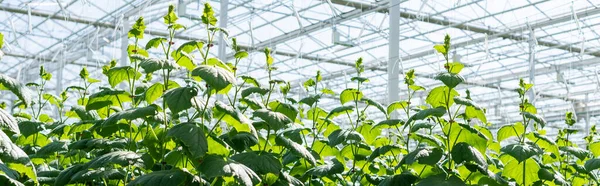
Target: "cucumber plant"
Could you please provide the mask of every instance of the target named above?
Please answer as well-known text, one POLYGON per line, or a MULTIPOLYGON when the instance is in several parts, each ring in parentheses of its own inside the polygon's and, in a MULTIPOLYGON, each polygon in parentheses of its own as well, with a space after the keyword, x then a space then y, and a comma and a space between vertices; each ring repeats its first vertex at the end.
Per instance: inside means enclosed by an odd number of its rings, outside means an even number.
MULTIPOLYGON (((264 48, 266 82, 238 73, 238 65, 244 63, 249 53, 239 47, 235 38, 231 38, 232 62, 223 61, 210 55, 217 33, 228 35, 227 29, 216 27, 217 20, 210 5, 205 3, 200 20, 206 29, 206 39, 175 43, 175 35, 186 27, 178 23, 174 5, 170 6, 163 19, 169 35, 150 39, 142 46, 146 26, 143 18, 138 18, 128 33, 130 44, 127 49, 130 64, 120 66, 114 60, 102 68, 102 76, 95 78, 85 67, 80 70, 78 85, 68 87, 57 96, 45 89, 47 83, 54 80, 49 72, 40 66, 39 81, 23 84, 0 73, 0 89, 11 91, 19 98, 9 108, 3 103, 0 115, 0 185, 249 185, 516 185, 598 185, 598 170, 600 166, 600 141, 594 126, 585 138, 586 147, 582 148, 570 141, 571 134, 581 132, 572 127, 577 121, 573 113, 566 113, 565 122, 555 139, 546 136, 546 123, 526 97, 532 86, 521 79, 518 87, 520 121, 502 126, 495 134, 490 131, 485 109, 472 100, 469 91, 460 92, 456 88, 466 80, 459 74, 465 65, 448 58, 452 49, 450 35, 445 37, 443 43, 432 47, 445 58, 441 64, 445 70, 434 77, 441 85, 430 89, 416 84, 417 72, 410 70, 404 74, 405 98, 385 106, 362 93, 369 79, 363 76, 364 66, 360 57, 355 63, 356 76, 351 78, 352 86, 338 93, 322 85, 323 80, 320 71, 302 84, 308 95, 297 100, 289 96, 291 84, 271 76, 278 68, 269 48, 264 48), (325 98, 339 99, 339 107, 326 111, 320 101, 325 98), (427 93, 424 105, 413 103, 416 93, 427 93)), ((0 33, 0 48, 4 42, 0 33)))

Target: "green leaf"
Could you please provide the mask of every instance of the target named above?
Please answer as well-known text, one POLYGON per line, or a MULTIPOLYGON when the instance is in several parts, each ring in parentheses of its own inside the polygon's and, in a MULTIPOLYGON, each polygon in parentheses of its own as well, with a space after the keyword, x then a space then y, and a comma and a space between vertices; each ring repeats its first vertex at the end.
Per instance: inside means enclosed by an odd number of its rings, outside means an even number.
POLYGON ((1 32, 0 34, 0 49, 3 47, 4 43, 4 36, 1 32))
POLYGON ((359 133, 353 130, 349 130, 340 129, 333 131, 328 137, 330 146, 335 146, 342 143, 353 143, 364 142, 365 140, 363 136, 359 133))
POLYGON ((167 38, 161 37, 156 37, 158 38, 154 38, 150 40, 149 40, 145 47, 146 51, 147 50, 151 48, 157 48, 162 44, 165 42, 168 42, 167 38))
POLYGON ((143 58, 139 64, 139 66, 147 73, 152 73, 159 70, 173 70, 179 68, 179 65, 174 62, 175 61, 170 60, 154 58, 143 58))
POLYGON ((458 164, 465 162, 465 163, 472 162, 479 166, 479 170, 486 170, 488 169, 488 165, 484 156, 476 149, 465 142, 460 142, 456 144, 455 144, 451 152, 452 157, 458 164))
POLYGON ((468 186, 460 178, 454 175, 453 175, 448 178, 447 179, 445 174, 437 174, 439 175, 429 176, 417 183, 416 186, 468 186))
POLYGON ((407 164, 410 165, 417 162, 421 164, 434 165, 438 162, 439 162, 443 155, 443 151, 439 148, 431 148, 427 147, 429 148, 420 148, 416 149, 405 156, 404 156, 399 165, 407 164))
POLYGON ((257 87, 250 87, 241 91, 241 94, 239 94, 243 97, 241 98, 245 98, 251 95, 252 94, 256 93, 261 95, 262 96, 263 96, 269 92, 270 90, 265 88, 257 87))
POLYGON ((168 131, 167 136, 171 136, 181 142, 182 144, 191 156, 190 159, 198 159, 204 156, 208 151, 208 144, 206 136, 202 127, 198 126, 200 124, 190 122, 178 124, 173 127, 168 131))
MULTIPOLYGON (((0 183, 6 184, 6 186, 25 186, 24 184, 4 174, 0 174, 0 183)), ((0 50, 0 58, 2 57, 1 53, 2 53, 0 50)), ((0 40, 1 42, 1 38, 0 36, 0 40)), ((0 35, 1 37, 1 32, 0 35)))
POLYGON ((430 129, 434 127, 435 125, 436 124, 425 122, 422 122, 414 124, 410 130, 411 133, 413 133, 419 130, 420 129, 430 129))
POLYGON ((385 179, 378 184, 380 186, 412 186, 419 178, 418 176, 412 173, 407 171, 400 174, 395 174, 397 175, 390 176, 385 179))
POLYGON ((299 101, 299 103, 303 103, 311 107, 315 104, 314 103, 318 102, 321 97, 321 96, 317 94, 318 95, 311 95, 307 97, 303 98, 299 101))
POLYGON ((115 113, 106 119, 102 124, 104 126, 108 126, 113 125, 115 124, 122 119, 129 120, 129 121, 141 118, 147 118, 145 117, 156 115, 157 113, 158 106, 154 105, 148 105, 150 106, 143 107, 133 108, 115 113))
POLYGON ((473 107, 478 110, 483 110, 483 108, 481 107, 476 103, 472 100, 460 97, 455 97, 453 98, 455 103, 460 105, 469 106, 473 107))
POLYGON ((460 94, 457 91, 446 86, 440 86, 431 90, 428 95, 425 101, 433 107, 441 107, 439 106, 445 107, 450 106, 454 103, 454 99, 452 99, 460 94))
POLYGON ((128 38, 134 37, 139 39, 143 39, 144 33, 146 26, 144 22, 144 18, 143 17, 139 17, 128 33, 128 38))
POLYGON ((93 169, 104 167, 108 165, 119 164, 117 165, 125 166, 132 165, 138 167, 143 167, 143 162, 140 158, 142 156, 134 152, 128 151, 113 151, 115 152, 110 152, 97 157, 94 159, 86 163, 85 166, 86 168, 93 169))
POLYGON ((24 85, 18 82, 14 79, 10 77, 3 74, 0 74, 0 90, 9 90, 15 94, 21 101, 27 105, 31 105, 32 101, 32 96, 34 93, 28 88, 24 85))
POLYGON ((584 165, 586 171, 590 172, 592 171, 600 168, 600 159, 598 158, 594 159, 590 159, 586 161, 584 165))
POLYGON ((260 110, 256 110, 253 114, 254 117, 257 117, 261 119, 266 122, 269 126, 271 130, 275 130, 275 131, 279 130, 283 128, 287 125, 293 122, 290 118, 285 115, 281 113, 272 111, 265 109, 258 109, 260 110))
POLYGON ((473 118, 479 119, 483 124, 487 123, 487 118, 485 114, 485 110, 479 110, 475 107, 471 106, 467 106, 465 109, 465 112, 466 118, 470 119, 473 118))
POLYGON ((588 151, 584 149, 576 147, 566 146, 560 146, 559 149, 560 150, 568 153, 569 154, 573 155, 579 159, 581 160, 585 160, 587 157, 591 156, 591 153, 588 151))
POLYGON ((363 95, 363 93, 357 89, 351 88, 347 89, 345 89, 340 95, 340 101, 342 105, 350 101, 357 101, 362 99, 363 95))
POLYGON ((588 149, 590 150, 594 157, 596 157, 600 156, 600 141, 595 142, 591 143, 588 145, 589 147, 588 149))
POLYGON ((164 92, 163 98, 171 112, 176 113, 178 113, 191 107, 192 106, 191 101, 193 97, 197 96, 198 92, 197 88, 191 87, 180 87, 171 90, 165 93, 164 92))
POLYGON ((521 162, 526 160, 533 156, 542 154, 543 152, 539 147, 528 144, 510 144, 501 148, 501 152, 503 152, 510 155, 516 159, 517 161, 521 162))
POLYGON ((281 113, 287 116, 291 121, 295 121, 298 115, 299 111, 292 105, 287 103, 283 103, 277 100, 270 102, 268 105, 271 110, 281 113))
POLYGON ((387 115, 391 115, 393 111, 400 109, 406 109, 409 105, 407 101, 398 101, 390 104, 387 108, 387 115))
POLYGON ((125 66, 123 67, 115 67, 108 70, 107 74, 109 83, 113 88, 118 84, 126 80, 136 80, 140 78, 141 77, 141 73, 137 72, 133 67, 129 66, 125 66))
POLYGON ((22 121, 18 123, 20 132, 21 131, 23 131, 21 134, 26 137, 28 137, 34 134, 36 134, 40 132, 45 129, 44 128, 45 124, 41 122, 33 121, 22 121))
POLYGON ((225 69, 215 66, 204 65, 200 65, 192 71, 192 75, 201 77, 203 80, 207 82, 207 84, 218 91, 223 89, 232 84, 235 84, 236 81, 234 75, 229 71, 225 69))
POLYGON ((559 173, 551 169, 541 168, 538 172, 538 176, 541 180, 545 180, 553 182, 559 185, 569 185, 565 180, 565 178, 559 173))
MULTIPOLYGON (((128 56, 139 55, 146 57, 148 57, 149 56, 147 51, 142 48, 138 46, 132 45, 128 45, 127 52, 128 50, 128 56)), ((131 61, 133 61, 132 59, 131 61)), ((130 58, 131 60, 131 57, 130 58)))
POLYGON ((244 81, 245 83, 249 83, 257 87, 260 87, 260 83, 254 78, 250 76, 242 76, 244 75, 240 76, 244 81))
POLYGON ((245 165, 249 168, 253 170, 257 173, 263 175, 268 173, 279 174, 282 168, 282 165, 280 161, 277 157, 270 153, 266 153, 244 152, 245 153, 236 154, 231 157, 231 159, 241 163, 245 165))
POLYGON ((28 164, 30 163, 30 160, 28 156, 23 150, 13 143, 9 137, 1 130, 0 131, 0 160, 10 163, 15 162, 15 163, 28 164))
POLYGON ((545 127, 546 123, 546 121, 540 116, 536 114, 532 114, 528 112, 522 112, 523 116, 525 116, 525 118, 534 120, 534 121, 542 126, 542 128, 545 127))
POLYGON ((353 110, 354 112, 354 106, 342 106, 332 109, 326 117, 326 119, 332 119, 342 114, 351 113, 353 110))
POLYGON ((236 52, 234 55, 235 58, 240 59, 246 58, 248 56, 248 52, 244 51, 238 51, 240 52, 236 52))
POLYGON ((372 162, 378 157, 383 156, 388 154, 392 155, 395 154, 399 154, 401 149, 399 146, 395 145, 384 145, 384 146, 376 148, 371 155, 370 154, 367 161, 372 162))
POLYGON ((525 131, 525 129, 523 125, 519 122, 518 123, 514 123, 516 124, 502 126, 498 131, 497 134, 497 138, 498 142, 501 142, 509 137, 518 136, 522 135, 525 131))
POLYGON ((150 104, 162 96, 165 90, 165 86, 163 84, 159 83, 155 83, 147 89, 144 95, 146 102, 150 104))
POLYGON ((477 129, 469 125, 457 123, 447 123, 443 129, 443 133, 447 135, 450 140, 449 141, 450 143, 446 146, 452 146, 460 142, 466 142, 477 149, 480 153, 485 154, 488 147, 488 140, 487 136, 482 133, 477 129))
POLYGON ((457 74, 444 72, 445 73, 440 73, 435 76, 434 79, 436 79, 442 81, 447 87, 452 88, 456 87, 459 84, 465 81, 465 80, 461 75, 457 74))
POLYGON ((528 159, 525 161, 510 161, 507 163, 502 171, 502 176, 506 176, 506 177, 514 179, 518 185, 532 185, 534 182, 539 180, 538 173, 540 167, 536 161, 532 159, 528 159), (523 182, 523 178, 525 178, 525 183, 523 182), (525 166, 522 165, 525 164, 525 166))
POLYGON ((217 22, 217 18, 214 16, 214 12, 210 4, 209 3, 205 3, 203 13, 201 17, 203 23, 207 25, 210 25, 215 26, 217 22))
POLYGON ((396 126, 403 125, 404 123, 404 121, 400 119, 387 119, 389 120, 384 120, 376 124, 373 128, 376 128, 386 126, 384 127, 396 126))
POLYGON ((203 161, 198 168, 206 177, 211 178, 226 176, 233 176, 237 179, 240 184, 248 186, 252 186, 261 181, 260 177, 251 169, 244 165, 235 161, 228 159, 226 160, 219 156, 209 155, 203 161))
POLYGON ((21 134, 20 129, 19 131, 19 126, 15 118, 3 109, 0 109, 0 129, 5 128, 3 129, 7 129, 10 131, 15 133, 16 134, 21 134))
POLYGON ((443 46, 445 45, 439 44, 436 45, 435 44, 433 48, 438 52, 445 55, 446 54, 447 54, 446 48, 443 46))
POLYGON ((280 145, 285 147, 291 151, 295 154, 307 160, 313 165, 317 164, 316 163, 315 157, 303 146, 289 139, 282 135, 277 135, 276 140, 276 144, 280 145))
POLYGON ((464 65, 462 63, 458 62, 450 62, 452 63, 447 63, 449 71, 450 71, 450 73, 458 74, 464 67, 464 65))
POLYGON ((328 163, 324 165, 320 165, 312 168, 306 171, 305 175, 308 175, 318 177, 330 176, 335 174, 339 174, 343 172, 344 170, 344 165, 335 158, 332 158, 332 163, 328 163))
POLYGON ((176 168, 170 170, 154 171, 136 178, 135 180, 128 183, 127 186, 162 186, 191 185, 206 185, 202 184, 203 180, 197 176, 194 175, 187 171, 176 168))
POLYGON ((378 102, 375 101, 368 98, 362 98, 362 102, 363 100, 367 105, 376 107, 376 108, 384 114, 386 114, 386 110, 384 109, 383 105, 378 102))
POLYGON ((428 117, 432 116, 439 117, 443 116, 446 112, 446 108, 444 107, 439 107, 435 108, 425 109, 418 112, 411 116, 406 123, 410 123, 409 124, 414 121, 426 119, 428 117))
POLYGON ((168 25, 174 24, 178 18, 176 13, 175 12, 175 8, 173 4, 169 5, 167 14, 163 17, 164 23, 168 25))
POLYGON ((86 170, 86 166, 85 166, 82 164, 76 164, 72 166, 71 166, 60 172, 60 173, 56 178, 55 182, 54 183, 55 186, 63 186, 68 184, 71 182, 71 178, 78 172, 83 171, 81 170, 86 170))
POLYGON ((71 141, 54 141, 41 148, 40 150, 36 152, 36 156, 39 157, 45 157, 54 156, 55 154, 56 153, 61 152, 60 154, 64 153, 65 152, 68 150, 68 146, 70 142, 71 141))
POLYGON ((437 137, 432 135, 427 134, 415 133, 411 133, 409 137, 417 141, 426 143, 434 147, 443 147, 445 146, 443 142, 437 137))

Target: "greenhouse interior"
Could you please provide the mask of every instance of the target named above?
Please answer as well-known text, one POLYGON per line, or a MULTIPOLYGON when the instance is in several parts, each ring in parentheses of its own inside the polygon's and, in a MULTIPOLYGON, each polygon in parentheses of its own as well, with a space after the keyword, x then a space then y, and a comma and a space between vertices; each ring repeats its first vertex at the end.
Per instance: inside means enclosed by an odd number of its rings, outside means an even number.
POLYGON ((600 134, 596 129, 600 116, 600 2, 593 0, 109 0, 0 0, 0 185, 13 186, 114 185, 143 186, 186 185, 381 185, 418 186, 465 185, 516 186, 545 185, 600 186, 600 134))

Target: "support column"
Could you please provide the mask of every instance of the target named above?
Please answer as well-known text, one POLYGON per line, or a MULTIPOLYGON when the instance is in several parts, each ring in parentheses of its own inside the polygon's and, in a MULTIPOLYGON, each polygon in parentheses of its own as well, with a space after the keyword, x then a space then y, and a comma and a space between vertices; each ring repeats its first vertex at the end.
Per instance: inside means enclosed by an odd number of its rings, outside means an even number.
POLYGON ((535 100, 535 52, 536 54, 535 47, 536 43, 535 42, 535 33, 533 29, 530 30, 529 45, 529 83, 534 84, 534 85, 529 92, 529 99, 530 103, 534 105, 535 100))
POLYGON ((589 134, 590 128, 591 127, 590 124, 591 124, 590 119, 589 109, 588 105, 589 99, 589 95, 587 92, 585 95, 584 109, 585 113, 585 130, 586 134, 589 134))
POLYGON ((128 35, 128 31, 130 26, 129 23, 129 19, 128 17, 124 17, 122 21, 122 26, 124 27, 120 30, 122 31, 121 36, 121 56, 120 63, 123 67, 124 66, 128 65, 128 59, 129 61, 128 53, 127 49, 129 44, 128 35))
MULTIPOLYGON (((387 86, 388 96, 387 98, 388 104, 399 100, 399 40, 400 8, 399 9, 400 0, 390 0, 389 3, 390 7, 389 8, 389 53, 388 52, 389 57, 387 71, 388 79, 387 86)), ((391 118, 398 118, 398 114, 392 114, 391 118)))
MULTIPOLYGON (((219 23, 219 27, 221 28, 225 28, 226 30, 228 23, 228 10, 229 0, 221 0, 220 3, 219 23)), ((226 45, 225 36, 222 31, 219 34, 218 53, 218 58, 224 62, 226 62, 227 58, 226 53, 226 45)))

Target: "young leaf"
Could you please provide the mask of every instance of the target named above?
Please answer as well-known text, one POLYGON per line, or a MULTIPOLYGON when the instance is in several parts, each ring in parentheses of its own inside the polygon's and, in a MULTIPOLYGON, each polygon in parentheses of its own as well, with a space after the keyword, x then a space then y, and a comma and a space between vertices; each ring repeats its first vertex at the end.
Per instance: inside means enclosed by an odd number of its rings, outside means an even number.
POLYGON ((139 17, 136 21, 135 23, 129 31, 128 34, 128 38, 134 37, 138 39, 143 39, 144 33, 146 26, 144 22, 144 18, 143 17, 139 17))
POLYGON ((169 5, 167 14, 163 17, 164 23, 168 25, 174 24, 178 18, 175 12, 175 6, 171 4, 172 5, 169 5))
POLYGON ((393 111, 400 109, 406 109, 409 105, 407 101, 398 101, 390 104, 387 108, 387 115, 391 115, 393 111))
POLYGON ((240 184, 247 186, 252 186, 261 181, 260 177, 251 169, 244 165, 235 161, 229 159, 225 159, 221 157, 213 155, 209 155, 203 160, 198 169, 208 178, 212 178, 226 176, 234 176, 240 184))
POLYGON ((462 63, 458 62, 450 62, 452 63, 447 63, 449 71, 450 71, 450 73, 458 74, 464 67, 464 65, 462 63))
POLYGON ((125 66, 123 67, 115 67, 108 70, 107 74, 109 83, 113 88, 118 84, 126 80, 131 80, 135 79, 136 80, 140 78, 141 77, 141 73, 137 72, 133 67, 129 66, 125 66))
POLYGON ((173 127, 168 131, 167 136, 171 136, 180 141, 191 156, 190 159, 198 159, 204 156, 208 151, 208 144, 206 136, 203 128, 199 126, 199 124, 191 122, 187 122, 189 123, 184 123, 178 124, 173 127))
POLYGON ((192 106, 191 99, 196 96, 197 96, 198 92, 197 88, 193 87, 181 87, 173 89, 165 93, 164 92, 163 98, 171 112, 176 113, 187 109, 191 107, 192 106))
POLYGON ((167 38, 161 37, 156 37, 158 38, 154 38, 148 41, 145 47, 146 50, 153 48, 157 48, 162 44, 166 42, 168 42, 167 38))
POLYGON ((203 23, 207 25, 210 25, 215 26, 217 22, 217 18, 214 16, 214 12, 210 4, 209 3, 205 3, 203 13, 201 17, 203 23))
POLYGON ((201 77, 202 79, 206 81, 207 84, 218 91, 224 89, 230 85, 236 83, 235 77, 234 76, 231 72, 219 67, 206 65, 201 65, 192 71, 192 75, 201 77))

